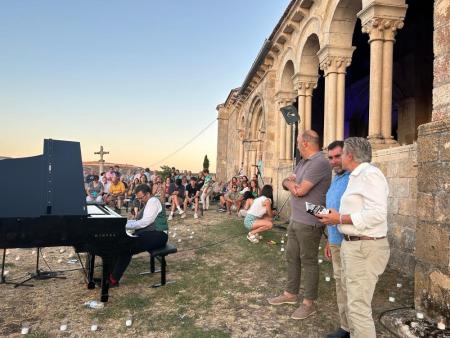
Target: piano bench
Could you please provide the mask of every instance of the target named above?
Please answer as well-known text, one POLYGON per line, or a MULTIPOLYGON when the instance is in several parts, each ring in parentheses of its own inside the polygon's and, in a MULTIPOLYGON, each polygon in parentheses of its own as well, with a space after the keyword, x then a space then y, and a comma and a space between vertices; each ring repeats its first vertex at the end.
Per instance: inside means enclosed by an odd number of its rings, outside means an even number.
POLYGON ((166 279, 166 266, 167 266, 165 258, 167 255, 172 254, 177 252, 177 248, 168 242, 165 247, 157 249, 150 251, 150 271, 141 273, 140 275, 144 275, 154 273, 161 272, 161 282, 151 286, 155 288, 165 285, 169 283, 173 283, 173 281, 169 282, 166 279), (160 262, 160 269, 158 270, 155 269, 155 258, 160 262))

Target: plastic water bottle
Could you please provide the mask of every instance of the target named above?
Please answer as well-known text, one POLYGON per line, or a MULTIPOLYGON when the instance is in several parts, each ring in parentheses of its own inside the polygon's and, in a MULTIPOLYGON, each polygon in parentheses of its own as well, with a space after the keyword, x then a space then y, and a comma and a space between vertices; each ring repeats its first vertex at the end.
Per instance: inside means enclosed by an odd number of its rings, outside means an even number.
POLYGON ((104 303, 95 301, 96 300, 92 300, 92 301, 85 302, 84 305, 85 306, 92 309, 103 309, 104 307, 104 303))
POLYGON ((133 322, 133 317, 130 311, 128 310, 126 313, 126 318, 125 323, 126 327, 131 327, 133 322))
POLYGON ((68 319, 66 318, 64 318, 61 323, 60 326, 60 331, 64 332, 67 331, 68 327, 68 319))
POLYGON ((21 333, 22 335, 26 335, 29 334, 30 330, 30 323, 26 322, 24 322, 23 324, 22 322, 21 333))
POLYGON ((98 319, 96 318, 94 318, 91 325, 91 329, 89 329, 93 332, 97 331, 98 329, 98 319))

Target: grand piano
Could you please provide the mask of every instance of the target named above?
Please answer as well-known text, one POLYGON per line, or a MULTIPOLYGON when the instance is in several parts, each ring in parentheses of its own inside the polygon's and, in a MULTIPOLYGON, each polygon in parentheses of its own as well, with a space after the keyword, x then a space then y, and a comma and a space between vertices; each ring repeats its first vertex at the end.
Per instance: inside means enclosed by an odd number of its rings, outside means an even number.
POLYGON ((88 252, 88 288, 95 288, 93 277, 95 255, 100 256, 102 260, 101 301, 108 302, 109 276, 115 256, 128 249, 131 239, 125 232, 126 219, 107 207, 96 205, 86 205, 80 146, 78 142, 45 139, 42 155, 24 158, 0 160, 0 175, 3 179, 2 183, 3 189, 0 204, 0 248, 35 248, 59 246, 73 246, 77 252, 88 252))

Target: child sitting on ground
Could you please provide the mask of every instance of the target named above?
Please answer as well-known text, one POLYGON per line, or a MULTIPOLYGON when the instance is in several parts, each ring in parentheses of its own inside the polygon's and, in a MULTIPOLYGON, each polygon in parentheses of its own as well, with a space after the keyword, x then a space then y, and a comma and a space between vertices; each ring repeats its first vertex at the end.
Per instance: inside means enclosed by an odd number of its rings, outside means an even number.
POLYGON ((272 222, 273 214, 272 209, 273 189, 271 185, 265 185, 262 189, 259 197, 255 199, 252 205, 248 210, 244 220, 244 224, 245 228, 249 230, 247 237, 248 240, 253 243, 258 243, 260 238, 260 233, 271 229, 273 225, 273 220, 272 222))

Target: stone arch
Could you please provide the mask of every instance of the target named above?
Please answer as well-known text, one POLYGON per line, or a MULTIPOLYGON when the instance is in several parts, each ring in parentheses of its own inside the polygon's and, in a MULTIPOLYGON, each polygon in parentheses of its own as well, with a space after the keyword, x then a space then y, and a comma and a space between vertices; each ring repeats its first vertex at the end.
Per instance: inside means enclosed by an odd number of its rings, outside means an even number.
POLYGON ((262 99, 262 95, 257 94, 252 100, 247 111, 245 121, 245 138, 243 144, 243 155, 244 169, 246 173, 251 174, 254 168, 252 166, 257 164, 257 161, 263 157, 264 150, 265 130, 265 114, 264 103, 262 99))
POLYGON ((357 18, 357 14, 362 8, 362 0, 332 0, 328 8, 324 22, 323 27, 324 45, 327 45, 343 47, 351 47, 353 35, 357 18))
POLYGON ((286 50, 283 55, 280 59, 281 60, 277 69, 278 69, 276 81, 276 85, 277 91, 292 91, 294 88, 292 77, 296 72, 296 68, 295 55, 293 49, 289 47, 286 50))
POLYGON ((319 59, 317 54, 320 49, 320 44, 318 34, 312 33, 307 37, 303 46, 300 52, 299 65, 299 74, 302 76, 309 76, 313 77, 318 75, 319 71, 319 59))
POLYGON ((323 45, 321 38, 321 34, 320 23, 319 19, 315 17, 311 17, 304 25, 300 32, 299 37, 295 44, 296 48, 296 65, 299 65, 301 60, 300 60, 302 56, 302 52, 310 36, 314 35, 318 38, 319 46, 323 45))
POLYGON ((265 120, 263 102, 260 96, 256 96, 253 100, 249 110, 248 121, 249 125, 248 126, 249 135, 248 135, 250 139, 260 139, 260 131, 265 129, 265 120))

